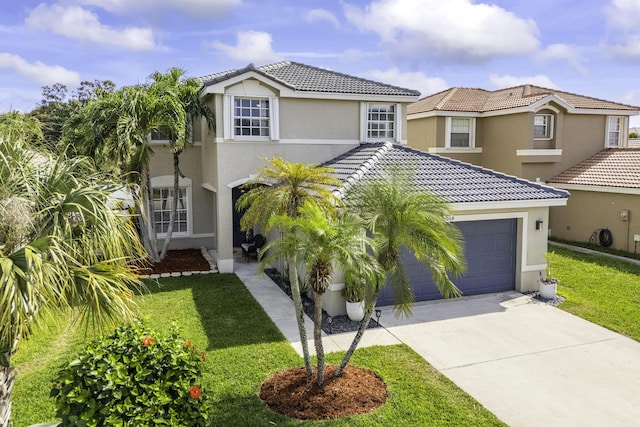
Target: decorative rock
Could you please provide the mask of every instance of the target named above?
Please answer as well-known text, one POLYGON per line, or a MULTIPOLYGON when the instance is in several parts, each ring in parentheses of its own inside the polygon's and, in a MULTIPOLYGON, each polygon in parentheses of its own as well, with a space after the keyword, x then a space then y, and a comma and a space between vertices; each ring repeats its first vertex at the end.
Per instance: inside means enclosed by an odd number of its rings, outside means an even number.
POLYGON ((179 277, 183 274, 180 272, 174 272, 170 273, 171 277, 179 277))
POLYGON ((170 277, 172 273, 162 273, 161 272, 160 277, 164 278, 166 277, 170 277))

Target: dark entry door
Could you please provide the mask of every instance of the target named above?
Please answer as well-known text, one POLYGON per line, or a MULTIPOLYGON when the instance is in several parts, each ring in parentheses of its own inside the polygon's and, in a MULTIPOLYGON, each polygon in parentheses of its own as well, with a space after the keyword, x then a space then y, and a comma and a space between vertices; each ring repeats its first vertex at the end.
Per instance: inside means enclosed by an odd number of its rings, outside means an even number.
POLYGON ((240 186, 239 186, 232 189, 233 216, 233 247, 239 247, 244 242, 246 237, 246 233, 242 231, 240 225, 240 221, 246 209, 239 212, 235 208, 236 203, 243 191, 240 186))

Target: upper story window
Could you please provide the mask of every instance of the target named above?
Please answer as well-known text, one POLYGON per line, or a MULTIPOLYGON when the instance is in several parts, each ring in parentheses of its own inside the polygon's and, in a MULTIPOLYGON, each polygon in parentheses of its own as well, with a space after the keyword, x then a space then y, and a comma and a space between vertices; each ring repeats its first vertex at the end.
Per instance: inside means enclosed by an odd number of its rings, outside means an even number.
POLYGON ((553 114, 534 114, 534 139, 551 139, 553 136, 553 114))
POLYGON ((378 104, 372 103, 368 105, 367 122, 367 140, 395 140, 396 132, 396 106, 392 104, 378 104))
POLYGON ((235 136, 250 137, 270 137, 270 104, 268 98, 250 98, 234 97, 234 116, 233 127, 235 136))
POLYGON ((168 130, 168 129, 161 128, 151 132, 150 139, 153 141, 169 141, 173 138, 171 138, 171 134, 168 130))
POLYGON ((475 144, 475 118, 469 117, 447 117, 447 125, 445 145, 446 148, 474 148, 475 144))
POLYGON ((624 136, 624 117, 620 116, 609 116, 607 119, 607 130, 605 144, 606 148, 615 148, 623 146, 624 136))

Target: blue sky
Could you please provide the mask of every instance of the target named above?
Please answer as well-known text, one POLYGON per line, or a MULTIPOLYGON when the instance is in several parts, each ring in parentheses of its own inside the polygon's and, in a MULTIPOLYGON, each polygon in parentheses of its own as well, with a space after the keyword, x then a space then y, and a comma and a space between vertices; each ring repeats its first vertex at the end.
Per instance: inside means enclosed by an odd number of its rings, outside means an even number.
MULTIPOLYGON (((490 90, 528 83, 640 106, 640 0, 489 0, 485 2, 466 0, 120 0, 4 1, 0 19, 0 111, 33 109, 41 97, 41 86, 61 82, 73 90, 81 80, 113 80, 118 87, 144 81, 152 72, 180 66, 191 76, 200 76, 253 64, 263 65, 282 60, 291 60, 418 90, 427 95, 453 86, 476 87, 490 90)), ((632 126, 640 126, 640 116, 632 119, 632 126)))

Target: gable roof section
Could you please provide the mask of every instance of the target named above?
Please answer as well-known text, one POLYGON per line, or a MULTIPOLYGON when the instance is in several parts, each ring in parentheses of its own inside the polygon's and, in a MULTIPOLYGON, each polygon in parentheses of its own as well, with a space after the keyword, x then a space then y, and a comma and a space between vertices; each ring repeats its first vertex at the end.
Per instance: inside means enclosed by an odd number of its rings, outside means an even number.
POLYGON ((640 189, 640 148, 628 148, 624 149, 605 149, 554 177, 548 182, 552 184, 564 184, 640 189))
POLYGON ((377 95, 406 96, 420 96, 419 91, 399 87, 336 72, 291 61, 285 61, 259 67, 250 64, 246 67, 209 75, 199 78, 204 86, 209 86, 252 71, 278 82, 295 91, 302 92, 318 92, 348 94, 377 95))
POLYGON ((450 203, 515 202, 538 200, 563 200, 570 196, 568 192, 528 181, 448 158, 389 143, 366 143, 324 164, 335 169, 335 175, 345 185, 340 191, 342 196, 351 188, 373 179, 381 178, 388 166, 396 165, 409 171, 417 170, 417 185, 422 189, 429 190, 435 194, 442 197, 450 203))
POLYGON ((414 114, 435 111, 448 111, 482 113, 529 106, 547 98, 556 99, 577 110, 613 110, 637 112, 640 107, 633 106, 570 93, 531 85, 522 85, 515 87, 493 91, 487 91, 483 89, 471 88, 452 88, 421 99, 408 107, 408 114, 414 114))

